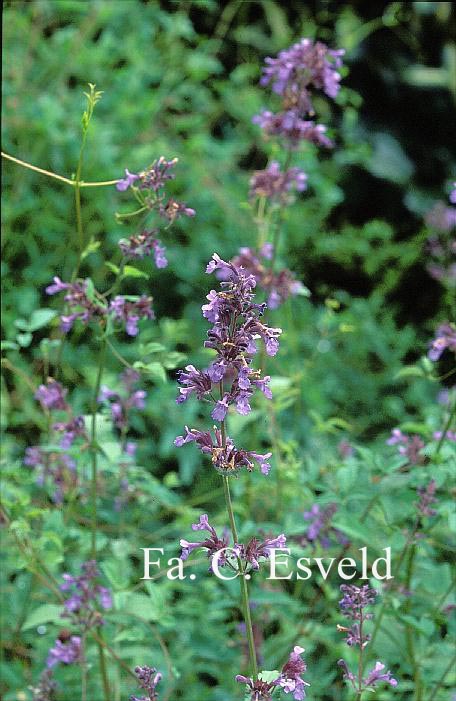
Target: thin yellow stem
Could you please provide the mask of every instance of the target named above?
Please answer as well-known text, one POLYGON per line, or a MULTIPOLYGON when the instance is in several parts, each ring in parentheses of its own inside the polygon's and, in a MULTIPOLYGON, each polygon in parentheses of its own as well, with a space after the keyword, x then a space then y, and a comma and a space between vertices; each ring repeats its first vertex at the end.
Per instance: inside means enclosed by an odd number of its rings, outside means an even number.
MULTIPOLYGON (((74 187, 76 185, 76 181, 50 171, 40 168, 22 160, 12 156, 4 152, 0 152, 2 157, 21 166, 65 183, 66 184, 74 187)), ((116 179, 116 180, 93 182, 89 182, 79 181, 79 187, 94 187, 109 186, 117 184, 120 180, 116 179)))

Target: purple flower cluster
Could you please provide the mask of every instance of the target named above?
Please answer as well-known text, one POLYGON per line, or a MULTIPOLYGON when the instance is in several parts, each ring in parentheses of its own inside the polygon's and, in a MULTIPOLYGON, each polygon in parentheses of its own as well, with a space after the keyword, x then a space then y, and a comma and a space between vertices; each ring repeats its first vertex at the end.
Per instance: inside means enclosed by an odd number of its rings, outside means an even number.
POLYGON ((234 474, 244 467, 250 472, 254 470, 254 462, 257 463, 262 474, 267 475, 270 469, 269 458, 271 457, 271 453, 262 454, 237 448, 231 438, 227 437, 223 440, 222 432, 214 426, 214 431, 215 441, 210 432, 211 431, 202 432, 196 429, 190 429, 185 426, 186 436, 179 436, 175 439, 174 444, 179 447, 191 442, 196 442, 202 453, 211 456, 213 466, 219 473, 226 476, 234 474))
POLYGON ((310 522, 305 536, 306 540, 314 543, 319 542, 322 547, 326 549, 331 547, 333 540, 343 546, 347 546, 350 542, 340 530, 331 525, 331 521, 338 509, 337 503, 330 503, 325 507, 321 508, 318 504, 314 504, 309 511, 304 512, 303 516, 305 520, 310 522))
POLYGON ((431 343, 428 355, 429 359, 433 361, 438 361, 445 350, 448 349, 456 354, 456 326, 452 323, 443 323, 438 327, 435 338, 431 343))
POLYGON ((310 684, 302 679, 302 674, 306 671, 307 667, 301 656, 304 650, 301 646, 295 646, 289 656, 288 660, 283 666, 280 675, 271 681, 266 681, 261 678, 261 674, 257 680, 239 674, 235 678, 237 682, 247 685, 250 696, 250 701, 270 701, 276 688, 281 688, 287 694, 292 694, 295 701, 302 701, 306 698, 305 687, 310 686, 310 684))
MULTIPOLYGON (((354 585, 341 585, 340 589, 343 595, 339 603, 342 613, 353 622, 351 627, 338 626, 338 630, 347 634, 346 643, 350 646, 359 646, 362 651, 367 645, 370 639, 370 635, 366 634, 363 627, 366 621, 372 619, 373 615, 364 610, 375 602, 377 592, 366 584, 361 587, 354 585)), ((390 672, 383 673, 385 666, 379 661, 364 679, 354 676, 344 659, 340 659, 337 664, 344 670, 343 678, 351 683, 360 696, 362 691, 371 690, 380 682, 387 682, 393 687, 397 687, 397 680, 392 677, 390 672)))
POLYGON ((255 171, 250 181, 250 190, 249 195, 251 199, 263 197, 281 204, 286 204, 290 202, 290 192, 294 189, 298 192, 304 191, 307 187, 307 176, 301 168, 294 167, 282 172, 279 163, 273 160, 266 169, 259 171, 255 171))
POLYGON ((68 390, 65 388, 58 382, 52 378, 48 378, 46 384, 41 384, 35 393, 34 398, 39 401, 43 409, 52 410, 68 410, 68 406, 65 399, 68 390))
POLYGON ((112 314, 114 320, 120 321, 125 324, 126 333, 131 336, 135 336, 139 333, 138 324, 141 319, 154 319, 155 317, 152 307, 152 298, 145 295, 143 295, 137 299, 130 296, 117 295, 110 303, 109 310, 112 314))
POLYGON ((416 505, 418 514, 423 517, 430 517, 436 515, 437 511, 430 505, 438 503, 435 496, 436 492, 436 485, 435 480, 432 479, 426 487, 418 487, 417 492, 420 498, 416 505))
POLYGON ((386 441, 387 445, 398 445, 397 449, 399 454, 407 458, 408 463, 414 465, 419 465, 425 463, 425 456, 421 455, 421 451, 425 446, 425 445, 421 438, 417 435, 410 436, 402 432, 398 427, 392 430, 390 438, 386 441))
MULTIPOLYGON (((177 158, 167 160, 162 156, 153 162, 150 167, 138 173, 132 173, 126 169, 125 178, 117 182, 116 187, 118 191, 125 191, 132 187, 136 197, 142 205, 139 212, 147 211, 151 212, 155 211, 167 224, 166 228, 172 225, 177 218, 181 216, 194 217, 195 210, 167 195, 165 189, 167 182, 176 178, 173 169, 177 162, 177 158)), ((120 250, 126 259, 142 258, 153 254, 156 267, 160 269, 167 266, 166 250, 157 237, 158 228, 146 230, 119 241, 120 250)), ((125 216, 133 216, 136 212, 125 216)))
POLYGON ((289 144, 291 148, 295 148, 304 140, 330 147, 332 143, 325 134, 326 126, 316 124, 310 117, 314 114, 311 96, 312 90, 322 91, 333 100, 339 92, 340 75, 339 70, 342 64, 343 50, 331 50, 323 43, 304 38, 289 48, 280 52, 276 58, 267 57, 265 61, 266 65, 260 82, 264 86, 271 84, 272 90, 282 98, 282 111, 275 113, 266 110, 254 117, 253 121, 261 126, 267 135, 282 136, 289 144))
POLYGON ((139 697, 135 695, 130 696, 130 701, 158 701, 158 694, 156 690, 156 686, 162 680, 162 674, 155 669, 148 666, 137 666, 135 669, 135 673, 138 679, 138 685, 147 692, 147 696, 143 696, 139 697))
POLYGON ((88 280, 71 283, 63 283, 58 277, 54 277, 54 282, 46 288, 47 294, 53 295, 66 290, 64 299, 71 313, 61 315, 61 331, 68 334, 77 320, 86 325, 93 320, 105 320, 109 316, 115 321, 120 321, 125 325, 125 329, 128 335, 135 337, 138 333, 138 322, 143 318, 151 319, 155 318, 151 305, 153 299, 144 295, 137 297, 117 295, 108 305, 99 293, 93 290, 88 280))
POLYGON ((32 446, 25 449, 24 465, 35 469, 37 473, 37 484, 43 486, 48 478, 52 482, 54 489, 52 496, 53 501, 58 504, 62 503, 65 495, 77 486, 77 479, 76 464, 72 457, 64 452, 49 451, 38 446, 32 446))
POLYGON ((64 630, 55 642, 54 645, 49 651, 46 664, 48 668, 52 668, 59 664, 63 664, 68 665, 81 660, 81 640, 80 636, 68 634, 64 630))
POLYGON ((210 536, 203 541, 190 542, 185 539, 180 539, 181 553, 181 558, 184 562, 193 550, 200 548, 206 550, 207 556, 211 561, 210 571, 212 571, 213 556, 217 556, 218 566, 228 565, 237 571, 236 561, 241 560, 242 574, 251 571, 256 571, 260 568, 259 559, 269 559, 271 549, 286 547, 286 537, 282 534, 275 538, 265 538, 261 540, 254 537, 245 545, 241 543, 235 543, 230 548, 228 529, 224 530, 221 539, 217 534, 216 530, 210 525, 207 514, 201 514, 198 524, 192 524, 192 531, 207 531, 210 536))
MULTIPOLYGON (((212 419, 224 423, 230 405, 234 406, 238 413, 245 415, 251 411, 250 401, 254 391, 259 389, 269 400, 272 396, 269 386, 269 376, 261 377, 261 371, 252 368, 251 363, 256 352, 258 338, 263 341, 267 354, 274 356, 278 351, 281 329, 268 327, 259 320, 267 305, 253 303, 256 279, 241 268, 223 260, 215 253, 207 268, 206 273, 220 272, 223 279, 219 293, 213 290, 207 295, 208 303, 202 306, 203 315, 212 325, 204 345, 216 351, 216 358, 206 370, 201 371, 190 365, 179 373, 180 393, 177 399, 178 404, 184 402, 193 394, 200 400, 207 400, 213 404, 212 419), (217 391, 219 398, 214 395, 217 391)), ((253 470, 252 459, 259 463, 261 471, 266 475, 269 470, 268 458, 270 454, 264 455, 236 448, 231 439, 225 437, 224 431, 215 430, 215 441, 210 433, 186 428, 186 435, 177 437, 174 444, 179 447, 194 440, 203 452, 211 455, 214 467, 224 474, 232 474, 243 466, 253 470)))
POLYGON ((69 597, 64 601, 64 611, 62 615, 71 619, 74 624, 80 626, 85 630, 89 628, 103 624, 103 620, 99 611, 99 607, 105 610, 112 608, 112 598, 110 590, 96 583, 99 573, 97 564, 93 559, 82 564, 81 568, 82 574, 76 577, 67 573, 63 574, 64 583, 59 586, 61 590, 69 593, 69 597))
MULTIPOLYGON (((239 254, 229 262, 237 268, 241 268, 254 278, 258 286, 266 292, 267 296, 267 306, 271 309, 276 309, 291 296, 297 295, 304 291, 305 289, 301 282, 297 280, 292 272, 287 269, 283 269, 278 272, 274 272, 269 266, 268 268, 266 261, 272 260, 274 249, 271 243, 266 243, 256 252, 253 248, 243 247, 239 250, 239 254)), ((218 277, 223 279, 223 271, 218 277)))
MULTIPOLYGON (((147 394, 143 389, 134 389, 140 378, 140 373, 128 367, 120 376, 120 384, 123 392, 114 391, 102 385, 98 399, 99 402, 109 405, 113 421, 116 427, 122 431, 126 431, 129 425, 129 417, 132 409, 144 409, 147 394)), ((127 454, 134 454, 136 444, 128 442, 125 447, 127 454)))
POLYGON ((126 239, 119 240, 119 247, 124 257, 128 259, 140 259, 153 254, 156 267, 159 269, 167 267, 168 262, 165 253, 165 249, 161 244, 159 240, 156 236, 159 229, 145 230, 138 234, 133 235, 126 239))
POLYGON ((188 207, 183 203, 178 202, 173 198, 166 199, 165 193, 163 191, 167 181, 174 179, 175 175, 172 171, 178 160, 177 158, 167 160, 163 157, 154 161, 150 167, 138 173, 131 173, 125 168, 125 178, 118 181, 116 185, 117 190, 123 192, 131 188, 141 192, 145 206, 151 210, 156 209, 159 215, 172 223, 178 216, 183 215, 191 217, 195 215, 195 210, 188 207))
MULTIPOLYGON (((374 667, 362 681, 362 690, 366 690, 373 691, 376 685, 381 682, 389 683, 394 689, 398 684, 397 680, 393 678, 390 671, 383 672, 385 665, 379 661, 377 661, 374 667)), ((346 662, 342 659, 340 659, 337 664, 343 669, 343 678, 351 683, 354 689, 358 690, 357 682, 358 681, 354 674, 350 671, 346 662)))
POLYGON ((62 282, 60 278, 57 276, 53 278, 53 283, 46 288, 46 294, 53 295, 65 291, 64 300, 71 314, 62 314, 60 318, 62 332, 67 333, 71 330, 75 322, 79 319, 85 326, 92 320, 97 320, 104 319, 108 312, 107 306, 96 293, 91 294, 88 280, 66 283, 62 282))

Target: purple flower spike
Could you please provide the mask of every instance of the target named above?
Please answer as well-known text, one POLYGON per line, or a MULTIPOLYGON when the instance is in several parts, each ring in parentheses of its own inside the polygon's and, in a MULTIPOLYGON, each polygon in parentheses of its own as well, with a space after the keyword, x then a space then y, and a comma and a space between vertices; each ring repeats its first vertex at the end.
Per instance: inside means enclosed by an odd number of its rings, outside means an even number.
POLYGON ((451 323, 444 323, 438 328, 435 339, 432 341, 428 356, 430 360, 435 361, 439 360, 441 356, 446 349, 456 353, 456 326, 451 323))

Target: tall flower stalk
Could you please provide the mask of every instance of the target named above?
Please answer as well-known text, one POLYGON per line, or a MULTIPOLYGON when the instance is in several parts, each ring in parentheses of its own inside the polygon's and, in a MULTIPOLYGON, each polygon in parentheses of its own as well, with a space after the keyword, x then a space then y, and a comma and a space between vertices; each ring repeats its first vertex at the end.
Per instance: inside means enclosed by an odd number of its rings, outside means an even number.
MULTIPOLYGON (((263 474, 268 475, 270 453, 263 454, 238 448, 227 434, 227 414, 230 406, 243 416, 251 412, 250 401, 256 389, 269 398, 273 397, 269 388, 269 378, 251 366, 258 349, 258 341, 262 340, 269 355, 275 355, 279 346, 278 340, 282 329, 267 327, 260 319, 267 305, 254 303, 255 278, 242 268, 226 262, 215 253, 207 268, 206 273, 217 273, 222 279, 219 292, 213 290, 207 295, 208 303, 202 306, 203 315, 212 325, 204 345, 214 350, 217 356, 206 370, 197 370, 192 364, 179 373, 180 392, 177 401, 182 404, 194 393, 200 401, 208 401, 212 406, 211 417, 220 424, 220 428, 214 427, 214 438, 209 431, 204 432, 186 427, 186 434, 177 438, 174 442, 178 447, 190 442, 196 442, 202 452, 209 455, 213 466, 222 477, 226 507, 233 540, 233 548, 240 582, 243 614, 246 627, 252 676, 255 681, 258 677, 258 668, 250 609, 247 581, 247 562, 257 562, 256 555, 262 554, 256 544, 251 548, 240 545, 230 490, 230 478, 244 467, 252 472, 255 461, 263 474)), ((190 548, 201 546, 182 541, 186 557, 190 548)))

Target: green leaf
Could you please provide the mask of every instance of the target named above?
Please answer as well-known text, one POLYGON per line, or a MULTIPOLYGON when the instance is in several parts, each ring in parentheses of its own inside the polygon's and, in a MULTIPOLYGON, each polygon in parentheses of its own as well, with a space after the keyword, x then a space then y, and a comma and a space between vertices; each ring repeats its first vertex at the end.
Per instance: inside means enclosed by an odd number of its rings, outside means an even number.
POLYGON ((33 332, 47 325, 51 320, 57 316, 57 311, 49 308, 43 308, 36 310, 32 313, 29 324, 29 331, 33 332))
POLYGON ((126 265, 123 270, 122 278, 130 277, 135 278, 140 278, 149 279, 149 275, 145 272, 138 269, 133 266, 129 265, 126 265))
POLYGON ((28 630, 32 628, 35 628, 45 623, 56 623, 61 621, 62 608, 60 605, 50 604, 41 605, 29 614, 21 628, 22 631, 28 630))

